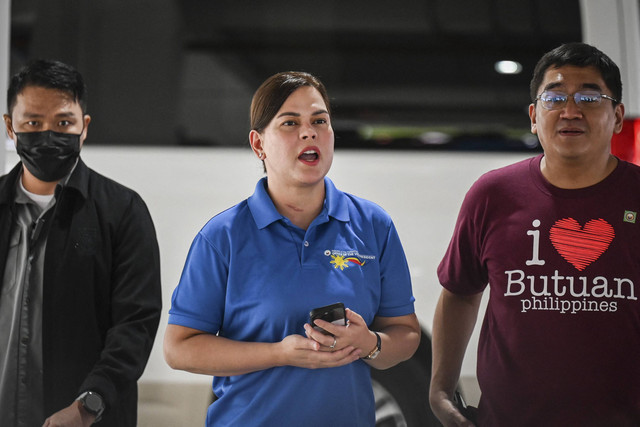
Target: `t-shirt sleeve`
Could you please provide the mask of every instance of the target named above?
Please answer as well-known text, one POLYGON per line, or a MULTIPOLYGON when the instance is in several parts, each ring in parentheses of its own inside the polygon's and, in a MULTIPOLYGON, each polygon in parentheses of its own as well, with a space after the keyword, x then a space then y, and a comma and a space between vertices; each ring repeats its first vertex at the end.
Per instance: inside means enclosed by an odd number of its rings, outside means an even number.
POLYGON ((455 294, 469 295, 482 292, 488 283, 488 274, 484 265, 481 251, 484 212, 488 199, 480 178, 471 188, 466 195, 461 207, 449 246, 437 270, 439 281, 443 287, 455 294))
POLYGON ((383 317, 393 317, 402 316, 414 313, 414 303, 415 299, 413 295, 410 274, 405 254, 396 229, 391 221, 384 246, 380 256, 381 292, 380 304, 377 315, 383 317))
POLYGON ((169 323, 196 329, 213 334, 217 333, 221 328, 224 312, 224 306, 228 273, 228 263, 226 258, 222 256, 210 241, 200 232, 194 240, 188 254, 180 280, 173 293, 171 308, 169 312, 169 323))

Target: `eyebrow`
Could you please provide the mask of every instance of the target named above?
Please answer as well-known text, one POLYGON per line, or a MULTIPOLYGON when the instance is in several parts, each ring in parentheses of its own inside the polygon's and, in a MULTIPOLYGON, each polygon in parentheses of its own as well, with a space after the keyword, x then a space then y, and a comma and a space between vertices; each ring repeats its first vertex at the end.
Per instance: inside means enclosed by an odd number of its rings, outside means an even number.
MULTIPOLYGON (((59 118, 75 118, 76 114, 72 112, 63 112, 55 115, 54 117, 59 118)), ((26 118, 41 118, 46 116, 43 114, 37 113, 33 113, 26 111, 28 112, 24 112, 23 116, 26 118)))
POLYGON ((76 114, 72 112, 62 112, 64 113, 59 113, 54 116, 56 117, 76 117, 76 114))
POLYGON ((23 115, 26 118, 39 118, 44 117, 44 115, 36 113, 24 112, 23 115))
MULTIPOLYGON (((290 112, 284 112, 280 114, 276 117, 279 118, 285 116, 289 116, 300 117, 301 115, 300 113, 290 112)), ((324 110, 323 108, 312 113, 312 116, 326 114, 328 114, 328 111, 324 110)))

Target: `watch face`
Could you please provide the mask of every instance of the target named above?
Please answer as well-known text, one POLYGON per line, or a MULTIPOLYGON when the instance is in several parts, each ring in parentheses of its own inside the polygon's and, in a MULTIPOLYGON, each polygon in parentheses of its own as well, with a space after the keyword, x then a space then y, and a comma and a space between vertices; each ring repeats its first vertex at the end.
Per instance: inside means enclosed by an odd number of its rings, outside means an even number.
POLYGON ((88 393, 83 400, 85 408, 89 411, 95 414, 102 410, 103 404, 102 400, 97 394, 93 393, 88 393))
POLYGON ((94 411, 96 411, 100 408, 101 404, 101 399, 93 394, 88 394, 85 398, 85 403, 88 408, 94 411))

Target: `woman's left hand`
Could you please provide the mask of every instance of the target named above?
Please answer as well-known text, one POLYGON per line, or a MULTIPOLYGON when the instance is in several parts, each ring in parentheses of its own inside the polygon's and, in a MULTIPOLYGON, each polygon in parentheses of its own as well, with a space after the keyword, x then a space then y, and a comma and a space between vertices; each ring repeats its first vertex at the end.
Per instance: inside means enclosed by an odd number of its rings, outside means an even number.
POLYGON ((355 312, 347 308, 346 315, 348 323, 347 326, 341 326, 319 319, 315 320, 315 324, 333 335, 329 335, 325 334, 313 328, 313 325, 305 324, 304 326, 307 337, 316 341, 321 345, 320 350, 330 352, 342 349, 346 347, 351 346, 360 350, 360 354, 366 356, 376 346, 377 338, 374 333, 370 330, 362 317, 355 312))
MULTIPOLYGON (((412 314, 394 317, 376 317, 371 326, 381 336, 381 351, 375 359, 365 360, 369 365, 377 369, 387 369, 402 361, 409 359, 415 352, 419 344, 421 331, 416 315, 412 314)), ((366 357, 377 346, 377 337, 369 328, 361 316, 348 308, 345 313, 348 320, 348 326, 339 326, 319 319, 315 320, 315 324, 333 335, 325 335, 308 324, 304 326, 307 337, 319 343, 321 351, 334 351, 349 347, 357 349, 361 358, 366 357)))

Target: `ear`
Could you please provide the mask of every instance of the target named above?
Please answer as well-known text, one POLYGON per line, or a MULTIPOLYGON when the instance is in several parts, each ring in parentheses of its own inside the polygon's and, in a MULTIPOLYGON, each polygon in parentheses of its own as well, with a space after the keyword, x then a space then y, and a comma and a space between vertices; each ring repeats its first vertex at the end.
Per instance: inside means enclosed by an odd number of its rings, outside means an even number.
POLYGON ((82 148, 83 144, 87 137, 88 133, 88 128, 90 121, 91 123, 91 118, 89 115, 85 114, 83 117, 83 131, 80 137, 80 148, 82 148))
POLYGON ((263 140, 261 134, 255 130, 251 130, 249 134, 249 141, 252 149, 258 158, 262 160, 261 156, 264 151, 263 140))
POLYGON ((529 105, 529 115, 531 123, 531 131, 533 134, 537 134, 537 128, 536 105, 533 103, 529 105))
POLYGON ((16 140, 15 135, 13 131, 11 118, 9 115, 5 114, 4 113, 3 118, 7 134, 9 138, 15 141, 16 140))
POLYGON ((624 104, 620 103, 615 108, 614 114, 615 116, 614 133, 617 134, 621 132, 623 125, 625 110, 624 104))

